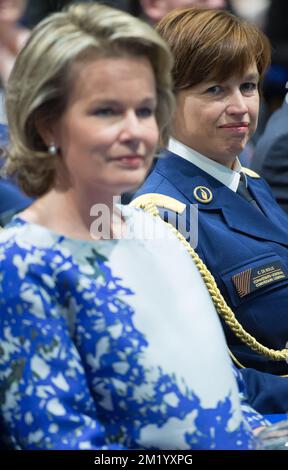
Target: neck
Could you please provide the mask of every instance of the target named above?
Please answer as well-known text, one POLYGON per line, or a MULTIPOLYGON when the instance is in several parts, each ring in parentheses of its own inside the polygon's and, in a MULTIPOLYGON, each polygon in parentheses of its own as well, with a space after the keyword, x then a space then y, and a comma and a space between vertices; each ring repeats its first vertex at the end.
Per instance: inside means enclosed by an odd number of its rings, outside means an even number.
POLYGON ((119 210, 115 205, 119 202, 119 198, 110 194, 102 195, 94 194, 87 198, 87 193, 81 197, 72 190, 62 192, 52 188, 48 193, 41 197, 30 207, 22 213, 22 217, 29 222, 40 224, 56 232, 72 238, 83 239, 101 239, 122 238, 125 226, 119 210))
MULTIPOLYGON (((222 158, 221 159, 219 155, 213 155, 208 152, 205 151, 205 149, 200 149, 196 147, 198 146, 191 146, 187 143, 186 143, 184 139, 181 140, 180 138, 174 135, 172 135, 172 139, 171 140, 173 148, 173 150, 176 144, 176 146, 180 145, 184 145, 187 149, 189 149, 193 152, 199 154, 198 156, 201 157, 205 157, 210 160, 215 162, 228 168, 233 170, 235 169, 237 156, 235 155, 228 154, 221 156, 222 158)), ((176 154, 177 152, 177 147, 176 148, 176 154)), ((170 149, 170 144, 169 147, 170 149)))

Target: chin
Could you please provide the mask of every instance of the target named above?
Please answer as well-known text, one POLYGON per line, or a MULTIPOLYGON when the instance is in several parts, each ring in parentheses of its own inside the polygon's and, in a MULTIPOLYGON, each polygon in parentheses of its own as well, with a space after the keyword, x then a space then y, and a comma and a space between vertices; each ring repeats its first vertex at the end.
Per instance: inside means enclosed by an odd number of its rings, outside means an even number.
POLYGON ((142 180, 138 180, 130 184, 126 184, 121 186, 116 187, 113 192, 115 196, 116 195, 120 195, 121 196, 125 193, 133 193, 144 183, 144 179, 140 179, 142 180))
POLYGON ((134 179, 133 182, 131 179, 131 184, 129 185, 129 189, 125 190, 125 192, 129 192, 136 191, 144 182, 147 176, 146 172, 145 171, 145 175, 142 175, 134 179))
POLYGON ((231 158, 238 156, 243 150, 245 148, 246 142, 242 144, 238 143, 238 145, 231 145, 231 147, 227 150, 226 154, 231 158))

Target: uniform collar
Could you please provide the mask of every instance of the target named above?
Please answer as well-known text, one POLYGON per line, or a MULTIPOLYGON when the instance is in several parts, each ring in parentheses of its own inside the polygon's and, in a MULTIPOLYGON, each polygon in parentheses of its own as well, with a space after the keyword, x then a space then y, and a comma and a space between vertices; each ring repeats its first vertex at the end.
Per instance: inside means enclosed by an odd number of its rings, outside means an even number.
POLYGON ((247 181, 245 173, 242 170, 242 166, 237 156, 235 160, 233 170, 219 163, 208 158, 191 148, 171 137, 169 140, 168 150, 173 153, 192 163, 199 168, 223 184, 234 192, 236 192, 239 184, 240 178, 240 174, 242 175, 247 187, 247 181))
POLYGON ((176 197, 181 202, 193 204, 197 204, 199 213, 221 211, 227 225, 233 230, 247 234, 253 237, 277 242, 288 246, 287 227, 287 215, 278 208, 272 196, 261 179, 248 178, 250 191, 259 206, 262 210, 263 214, 250 204, 240 195, 232 191, 226 186, 218 180, 199 167, 176 154, 168 151, 164 151, 158 160, 155 170, 173 185, 178 193, 167 193, 168 195, 176 197), (199 186, 212 193, 212 198, 211 202, 207 203, 202 202, 195 198, 195 189, 199 186))

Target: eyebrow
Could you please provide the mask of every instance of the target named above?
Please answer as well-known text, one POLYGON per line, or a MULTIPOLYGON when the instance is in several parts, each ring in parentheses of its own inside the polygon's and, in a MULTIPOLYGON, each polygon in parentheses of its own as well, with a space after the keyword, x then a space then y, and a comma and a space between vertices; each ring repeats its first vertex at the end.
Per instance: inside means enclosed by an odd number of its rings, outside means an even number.
POLYGON ((244 79, 247 80, 259 80, 259 75, 256 71, 256 73, 251 73, 245 76, 244 79))
MULTIPOLYGON (((115 106, 119 105, 120 102, 121 104, 121 99, 118 100, 100 97, 101 98, 95 98, 95 104, 99 104, 102 105, 102 104, 110 106, 115 106)), ((155 104, 153 103, 157 102, 157 96, 146 96, 148 97, 143 97, 143 99, 138 102, 141 104, 155 104)))

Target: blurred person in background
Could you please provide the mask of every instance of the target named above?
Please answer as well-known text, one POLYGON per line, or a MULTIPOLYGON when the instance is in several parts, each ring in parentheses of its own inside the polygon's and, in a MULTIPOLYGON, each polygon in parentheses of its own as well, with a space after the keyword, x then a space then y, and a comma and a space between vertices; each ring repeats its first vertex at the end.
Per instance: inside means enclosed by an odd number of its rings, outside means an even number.
POLYGON ((233 12, 233 13, 242 18, 255 24, 263 31, 265 27, 268 19, 268 12, 271 4, 271 0, 229 0, 229 5, 233 12))
POLYGON ((288 2, 284 0, 271 1, 270 8, 265 30, 272 44, 272 63, 264 82, 264 94, 268 107, 267 117, 271 116, 264 130, 263 129, 254 151, 250 167, 261 175, 268 183, 276 200, 286 213, 288 210, 288 128, 287 124, 288 114, 287 94, 288 72, 288 2))
POLYGON ((128 0, 128 4, 130 12, 136 16, 141 16, 145 18, 152 24, 157 24, 165 14, 174 9, 179 8, 195 7, 212 8, 225 8, 226 4, 226 0, 128 0))
MULTIPOLYGON (((43 19, 50 14, 56 12, 60 11, 65 8, 74 3, 80 3, 76 0, 28 0, 27 10, 25 17, 26 24, 31 28, 37 24, 43 19)), ((117 8, 126 11, 127 9, 127 4, 128 0, 82 0, 81 3, 98 3, 117 8)))
POLYGON ((259 139, 254 151, 250 167, 259 174, 267 181, 276 200, 285 212, 288 213, 288 124, 288 104, 286 99, 284 99, 282 106, 272 114, 267 124, 264 132, 259 139))
POLYGON ((269 116, 277 109, 279 109, 282 105, 287 92, 286 84, 288 80, 288 6, 288 2, 285 0, 275 0, 271 2, 268 12, 266 24, 264 30, 270 40, 272 47, 272 55, 271 66, 265 78, 263 92, 268 106, 269 116))
POLYGON ((20 22, 25 10, 27 2, 26 0, 0 0, 0 79, 3 86, 5 86, 17 55, 29 37, 29 30, 21 25, 20 22))

